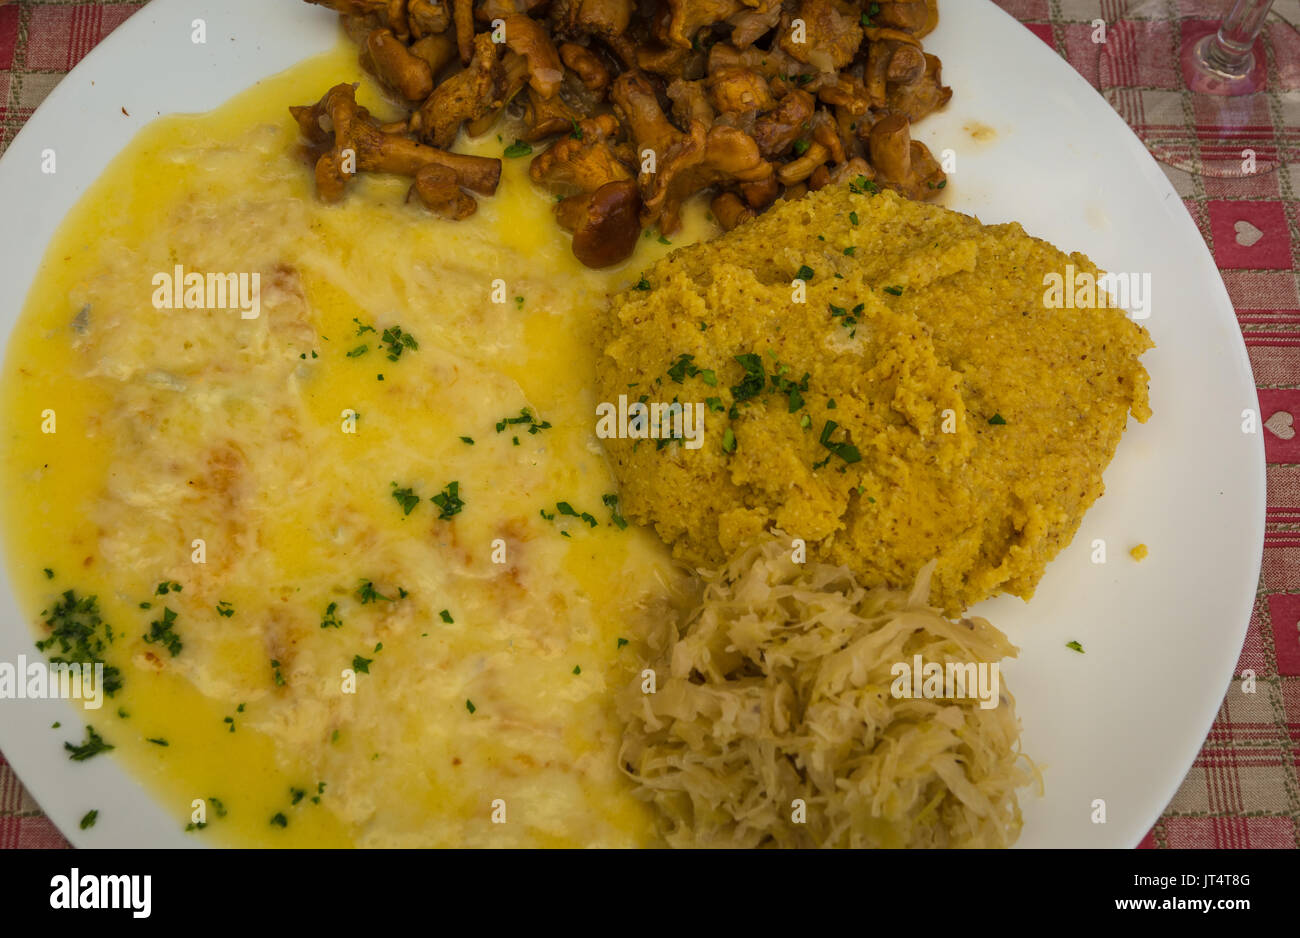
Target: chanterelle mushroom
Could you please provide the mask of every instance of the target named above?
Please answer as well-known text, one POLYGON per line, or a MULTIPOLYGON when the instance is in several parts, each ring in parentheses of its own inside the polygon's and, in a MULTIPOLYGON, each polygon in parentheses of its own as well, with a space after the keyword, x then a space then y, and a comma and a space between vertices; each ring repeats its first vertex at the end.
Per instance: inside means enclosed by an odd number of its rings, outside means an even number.
POLYGON ((890 83, 887 90, 886 103, 891 112, 903 115, 912 123, 918 121, 932 112, 946 105, 952 96, 952 89, 941 84, 941 60, 927 53, 924 57, 926 65, 922 76, 909 83, 890 83))
POLYGON ((384 172, 412 177, 415 182, 413 189, 431 208, 456 218, 462 218, 474 211, 473 199, 463 193, 456 197, 448 191, 449 184, 487 194, 494 193, 500 180, 500 160, 450 153, 423 145, 400 134, 383 132, 374 122, 367 110, 356 103, 354 85, 340 84, 330 89, 315 106, 289 108, 302 132, 320 153, 314 167, 318 194, 325 202, 341 199, 348 180, 358 172, 384 172))
POLYGON ((941 167, 923 143, 911 140, 908 122, 903 116, 894 114, 884 118, 872 127, 869 138, 871 162, 877 172, 879 181, 908 198, 918 200, 928 198, 944 184, 946 177, 941 167))
POLYGON ((421 102, 433 91, 433 74, 429 62, 413 53, 395 37, 390 29, 378 29, 370 32, 365 44, 363 58, 384 85, 399 94, 408 101, 421 102))
POLYGON ((626 35, 634 6, 632 0, 554 0, 551 7, 550 16, 557 37, 570 39, 582 36, 590 36, 601 40, 614 50, 629 68, 635 65, 635 47, 626 35))
POLYGON ((779 47, 790 56, 800 62, 811 65, 824 72, 830 72, 844 67, 852 61, 862 41, 863 33, 860 22, 861 12, 860 7, 838 0, 801 0, 796 13, 783 16, 780 29, 779 47), (795 19, 803 22, 802 35, 795 27, 795 19))
POLYGON ((618 123, 612 115, 606 114, 580 122, 578 129, 581 136, 561 139, 533 159, 528 170, 531 180, 562 196, 590 193, 610 182, 632 180, 634 174, 615 152, 610 139, 617 133, 618 123))
POLYGON ((766 79, 760 73, 744 68, 729 67, 720 69, 710 74, 707 80, 711 103, 716 110, 723 113, 744 113, 769 109, 776 103, 766 79))
POLYGON ((691 121, 689 134, 680 136, 658 160, 657 172, 640 174, 644 206, 641 219, 646 226, 658 222, 661 234, 673 234, 680 225, 680 205, 692 194, 711 185, 724 182, 756 182, 769 177, 773 171, 772 165, 763 159, 754 140, 738 128, 717 124, 707 129, 701 121, 691 121))
POLYGON ((656 159, 661 159, 671 145, 681 134, 665 116, 660 106, 653 86, 645 75, 636 71, 627 71, 618 76, 611 89, 611 98, 615 111, 627 128, 636 145, 638 160, 643 159, 646 151, 652 151, 656 159))
POLYGON ((656 35, 663 43, 685 49, 691 49, 696 35, 701 28, 723 21, 749 6, 741 0, 667 0, 667 12, 660 17, 655 28, 656 35))
POLYGON ((469 66, 441 83, 411 117, 410 128, 424 141, 440 148, 448 148, 453 144, 462 122, 474 120, 503 105, 504 80, 497 54, 497 44, 493 43, 489 32, 474 37, 474 54, 469 66))
POLYGON ((610 266, 629 257, 635 248, 641 231, 640 218, 641 199, 635 182, 629 179, 607 183, 591 193, 567 198, 557 206, 557 218, 562 226, 573 232, 572 250, 575 256, 587 267, 598 268, 610 266))
POLYGON ((530 87, 544 98, 549 98, 557 92, 564 77, 564 68, 559 55, 546 30, 542 25, 522 14, 512 14, 503 20, 505 43, 508 48, 525 59, 527 63, 530 87))

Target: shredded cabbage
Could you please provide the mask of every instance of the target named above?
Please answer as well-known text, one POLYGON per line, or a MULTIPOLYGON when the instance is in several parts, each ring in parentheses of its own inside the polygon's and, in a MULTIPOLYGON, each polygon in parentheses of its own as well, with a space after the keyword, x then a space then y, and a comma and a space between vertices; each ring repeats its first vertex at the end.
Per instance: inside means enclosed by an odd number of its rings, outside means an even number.
POLYGON ((846 567, 793 562, 789 540, 778 533, 737 553, 722 570, 704 575, 704 597, 680 629, 671 622, 649 639, 656 692, 646 693, 640 678, 618 698, 625 731, 619 762, 643 798, 655 805, 661 836, 673 847, 1005 847, 1016 841, 1022 823, 1016 792, 1037 772, 1019 748, 1020 729, 1011 695, 1002 688, 997 706, 986 710, 975 697, 904 699, 891 695, 895 662, 988 662, 1015 656, 1017 649, 982 617, 950 621, 927 605, 931 563, 910 592, 862 588, 846 567))

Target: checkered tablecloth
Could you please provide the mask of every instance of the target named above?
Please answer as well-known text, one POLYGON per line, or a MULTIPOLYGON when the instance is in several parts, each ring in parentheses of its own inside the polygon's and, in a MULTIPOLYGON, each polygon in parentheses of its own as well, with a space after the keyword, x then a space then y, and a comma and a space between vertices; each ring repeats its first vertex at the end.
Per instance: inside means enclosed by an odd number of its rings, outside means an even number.
MULTIPOLYGON (((1166 169, 1214 254, 1237 312, 1258 383, 1268 465, 1267 530, 1261 581, 1238 671, 1257 675, 1255 693, 1243 693, 1240 679, 1233 683, 1201 752, 1172 802, 1142 843, 1149 847, 1300 847, 1300 433, 1300 291, 1296 274, 1300 253, 1300 203, 1292 178, 1300 169, 1300 35, 1287 24, 1300 24, 1300 0, 1278 0, 1265 37, 1270 75, 1268 102, 1258 118, 1269 123, 1282 164, 1280 171, 1246 180, 1217 179, 1166 169)), ((1125 45, 1134 59, 1119 62, 1134 98, 1124 115, 1132 121, 1160 122, 1166 133, 1184 131, 1189 145, 1196 142, 1195 111, 1183 86, 1176 56, 1180 38, 1220 14, 1229 0, 996 0, 1100 89, 1112 86, 1117 54, 1093 42, 1094 20, 1142 39, 1125 45)), ((0 153, 61 77, 118 25, 143 5, 143 0, 101 3, 82 0, 0 0, 0 153)), ((0 755, 0 848, 68 846, 0 755)), ((941 4, 985 0, 941 0, 941 4)))

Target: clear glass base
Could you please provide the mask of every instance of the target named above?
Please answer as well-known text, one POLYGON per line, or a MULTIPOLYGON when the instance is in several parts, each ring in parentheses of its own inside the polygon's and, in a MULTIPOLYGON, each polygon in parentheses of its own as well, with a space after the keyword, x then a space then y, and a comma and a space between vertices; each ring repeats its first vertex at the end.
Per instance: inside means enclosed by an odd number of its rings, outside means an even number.
POLYGON ((1268 78, 1266 49, 1262 38, 1235 57, 1215 44, 1217 24, 1149 19, 1132 21, 1113 33, 1102 49, 1099 72, 1101 92, 1161 162, 1193 174, 1215 178, 1244 178, 1271 173, 1279 167, 1282 157, 1270 97, 1265 92, 1268 78), (1180 49, 1177 64, 1186 90, 1170 87, 1167 81, 1136 66, 1148 49, 1168 48, 1169 39, 1176 38, 1180 49))

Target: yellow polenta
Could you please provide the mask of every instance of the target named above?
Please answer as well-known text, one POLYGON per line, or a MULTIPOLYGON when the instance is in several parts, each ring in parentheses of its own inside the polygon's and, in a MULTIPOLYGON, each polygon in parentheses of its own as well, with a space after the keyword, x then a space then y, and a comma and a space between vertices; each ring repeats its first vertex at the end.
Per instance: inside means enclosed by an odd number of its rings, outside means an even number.
POLYGON ((1087 257, 1067 254, 1011 225, 991 226, 943 208, 839 186, 778 207, 717 241, 679 250, 649 269, 638 286, 616 297, 607 316, 604 353, 597 372, 602 401, 706 403, 702 446, 633 438, 641 425, 630 419, 627 437, 604 441, 619 478, 627 517, 651 525, 687 562, 713 566, 760 531, 774 526, 806 542, 810 558, 851 566, 868 585, 906 586, 929 559, 938 558, 933 599, 951 612, 1001 591, 1029 598, 1048 561, 1070 542, 1084 512, 1103 492, 1102 476, 1131 414, 1140 422, 1148 419, 1147 374, 1138 359, 1153 344, 1145 330, 1117 308, 1046 308, 1044 276, 1074 270, 1099 276, 1087 257))

